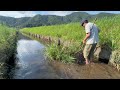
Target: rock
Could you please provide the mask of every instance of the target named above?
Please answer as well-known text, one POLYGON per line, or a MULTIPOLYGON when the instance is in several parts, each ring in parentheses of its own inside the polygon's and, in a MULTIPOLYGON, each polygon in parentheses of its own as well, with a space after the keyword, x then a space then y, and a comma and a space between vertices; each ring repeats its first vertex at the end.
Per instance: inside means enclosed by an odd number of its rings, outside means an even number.
POLYGON ((75 58, 76 56, 76 63, 79 64, 85 64, 85 60, 82 52, 81 50, 80 52, 76 53, 75 58))
POLYGON ((109 64, 115 67, 115 69, 116 67, 119 72, 120 70, 120 51, 118 50, 116 50, 112 52, 110 59, 109 64))
POLYGON ((94 55, 96 58, 96 59, 100 61, 101 60, 103 62, 108 63, 109 61, 112 50, 111 48, 106 45, 102 45, 102 46, 97 45, 96 48, 94 55))
POLYGON ((117 70, 120 71, 120 64, 117 64, 117 70))

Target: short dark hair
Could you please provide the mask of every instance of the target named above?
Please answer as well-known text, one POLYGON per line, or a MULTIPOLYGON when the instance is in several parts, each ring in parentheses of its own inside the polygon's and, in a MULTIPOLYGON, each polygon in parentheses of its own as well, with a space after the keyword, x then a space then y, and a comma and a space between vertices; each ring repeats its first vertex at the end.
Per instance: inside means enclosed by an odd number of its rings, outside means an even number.
POLYGON ((88 23, 88 21, 89 20, 85 19, 81 21, 81 25, 82 27, 84 23, 88 23))
POLYGON ((88 20, 85 20, 84 23, 88 23, 88 20))

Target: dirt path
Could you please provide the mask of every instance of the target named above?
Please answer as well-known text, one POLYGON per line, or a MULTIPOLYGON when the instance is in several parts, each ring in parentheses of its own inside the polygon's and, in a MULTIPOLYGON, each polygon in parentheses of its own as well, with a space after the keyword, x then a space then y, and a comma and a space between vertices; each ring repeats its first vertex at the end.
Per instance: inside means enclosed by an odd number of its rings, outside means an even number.
POLYGON ((60 62, 56 61, 53 61, 49 63, 54 67, 54 68, 58 74, 63 75, 62 77, 66 77, 66 79, 120 79, 120 72, 119 72, 114 68, 113 67, 106 64, 101 63, 97 63, 88 65, 84 65, 70 64, 64 64, 60 62))

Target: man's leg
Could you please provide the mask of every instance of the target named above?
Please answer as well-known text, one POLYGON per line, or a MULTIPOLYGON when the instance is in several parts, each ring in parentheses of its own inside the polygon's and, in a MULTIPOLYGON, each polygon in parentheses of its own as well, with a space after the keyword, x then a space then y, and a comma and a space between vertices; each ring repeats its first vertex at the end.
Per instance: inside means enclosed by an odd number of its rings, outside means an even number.
POLYGON ((85 60, 86 64, 87 64, 91 63, 89 61, 89 59, 85 59, 86 61, 85 60))
POLYGON ((89 62, 90 60, 89 56, 90 46, 89 44, 86 44, 83 51, 84 57, 86 61, 86 65, 87 64, 91 63, 89 62))
POLYGON ((97 44, 92 44, 92 45, 89 56, 90 58, 90 62, 92 62, 93 64, 94 59, 93 61, 94 55, 94 51, 97 44))

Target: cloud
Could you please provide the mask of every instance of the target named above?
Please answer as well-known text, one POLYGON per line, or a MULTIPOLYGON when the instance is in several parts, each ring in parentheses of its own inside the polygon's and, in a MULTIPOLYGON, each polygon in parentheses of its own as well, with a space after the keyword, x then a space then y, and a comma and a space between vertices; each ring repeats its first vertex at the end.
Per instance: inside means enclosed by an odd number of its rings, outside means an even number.
POLYGON ((64 16, 70 14, 74 12, 79 12, 77 11, 46 11, 46 13, 44 14, 49 15, 53 15, 64 16))
POLYGON ((36 15, 36 14, 47 15, 53 15, 64 16, 70 14, 74 12, 78 12, 76 11, 0 11, 0 15, 2 16, 6 16, 18 18, 23 17, 32 17, 36 15))
POLYGON ((0 15, 2 16, 6 16, 18 18, 23 17, 31 17, 35 15, 36 14, 32 11, 0 11, 0 15))
MULTIPOLYGON (((53 15, 64 16, 70 14, 74 12, 81 12, 79 11, 0 11, 0 15, 2 16, 6 16, 18 18, 23 17, 32 17, 36 15, 36 14, 47 15, 53 15)), ((120 13, 120 11, 80 11, 82 12, 86 12, 90 14, 96 14, 102 12, 116 13, 120 13)))
POLYGON ((32 12, 30 11, 18 11, 19 13, 24 14, 28 12, 32 12))

